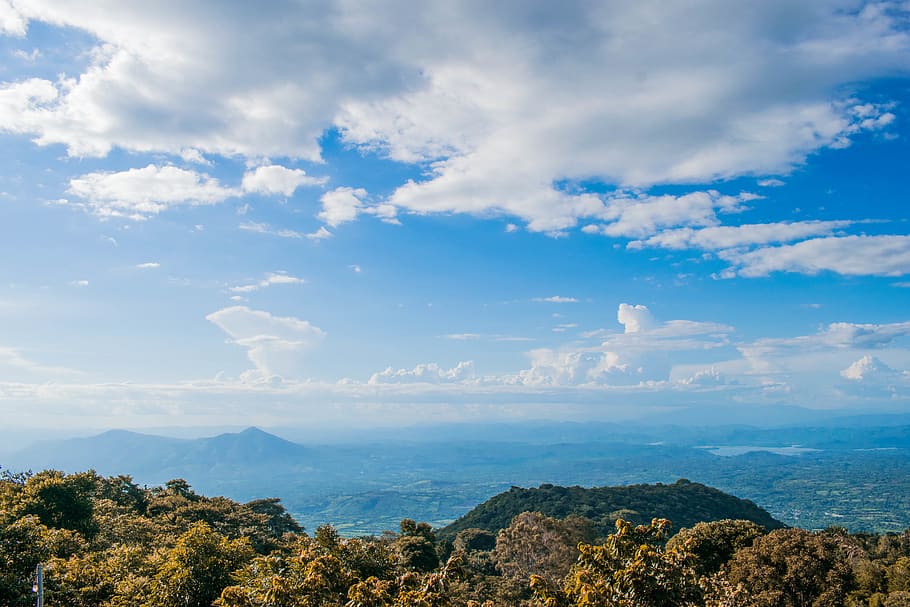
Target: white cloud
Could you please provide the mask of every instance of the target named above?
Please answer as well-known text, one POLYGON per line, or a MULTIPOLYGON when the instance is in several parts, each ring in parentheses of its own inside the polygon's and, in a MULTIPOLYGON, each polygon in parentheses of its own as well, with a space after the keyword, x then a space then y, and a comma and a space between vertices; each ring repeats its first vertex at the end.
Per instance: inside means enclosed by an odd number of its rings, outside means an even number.
POLYGON ((757 185, 760 187, 781 187, 785 185, 785 182, 779 179, 775 178, 771 178, 767 179, 757 180, 757 185))
POLYGON ((304 279, 290 275, 285 272, 271 272, 266 274, 265 278, 257 282, 248 284, 230 287, 228 290, 234 293, 248 293, 274 285, 297 284, 301 284, 306 283, 304 279))
POLYGON ((803 377, 806 384, 816 393, 827 388, 840 371, 855 361, 876 352, 910 364, 910 350, 906 348, 907 338, 910 334, 910 321, 882 324, 835 322, 821 328, 814 334, 780 338, 760 338, 750 342, 737 345, 746 366, 740 372, 749 375, 777 378, 803 377))
POLYGON ((86 287, 89 285, 89 281, 85 279, 79 279, 77 280, 73 280, 68 283, 70 286, 81 287, 86 287))
POLYGON ((347 267, 350 269, 355 273, 362 273, 362 269, 360 265, 356 264, 351 264, 347 267))
POLYGON ((736 196, 723 195, 715 190, 676 195, 626 197, 619 196, 608 199, 604 207, 598 214, 600 219, 611 222, 606 224, 587 226, 585 231, 589 233, 600 233, 615 237, 643 238, 668 228, 688 226, 713 226, 719 224, 718 213, 736 213, 745 209, 745 203, 757 199, 756 195, 749 193, 742 193, 736 196))
POLYGON ((700 370, 690 376, 679 381, 684 385, 709 386, 716 386, 723 385, 727 383, 726 379, 723 374, 714 367, 700 370))
POLYGON ((67 367, 45 365, 34 361, 27 357, 18 349, 4 346, 0 346, 0 374, 20 377, 24 374, 51 381, 59 379, 61 376, 68 377, 82 374, 78 371, 67 367))
POLYGON ((142 263, 136 265, 136 268, 141 269, 156 269, 160 267, 160 262, 146 262, 142 263))
POLYGON ((910 274, 910 236, 896 235, 872 236, 854 236, 817 238, 790 245, 762 248, 752 251, 722 251, 718 255, 733 266, 721 276, 728 277, 738 276, 751 277, 766 276, 775 272, 796 272, 815 275, 820 272, 829 271, 845 275, 900 276, 910 274))
POLYGON ((307 233, 285 228, 273 228, 269 224, 258 222, 246 222, 239 225, 239 229, 251 232, 281 237, 291 239, 307 239, 313 241, 318 241, 330 238, 334 235, 322 226, 312 233, 307 233))
POLYGON ((617 384, 638 383, 642 380, 641 369, 631 369, 629 364, 621 362, 620 356, 614 352, 558 351, 542 347, 528 353, 531 364, 530 368, 520 371, 517 375, 503 378, 501 381, 531 386, 559 386, 597 384, 617 384))
POLYGON ((474 361, 461 361, 456 366, 449 369, 442 368, 436 363, 428 363, 418 365, 412 369, 399 369, 395 370, 390 367, 381 372, 375 373, 368 379, 368 384, 373 385, 379 384, 426 383, 432 384, 437 383, 461 382, 472 379, 474 375, 474 361))
POLYGON ((199 150, 191 148, 187 148, 180 151, 179 155, 185 162, 208 166, 212 166, 213 164, 210 160, 206 159, 199 150))
POLYGON ((364 207, 363 200, 367 195, 367 191, 361 188, 340 187, 330 192, 323 194, 321 198, 322 210, 317 216, 333 228, 343 223, 355 220, 364 207))
POLYGON ((527 353, 532 363, 529 368, 498 379, 501 383, 543 386, 593 385, 606 386, 650 385, 669 381, 675 365, 685 360, 692 351, 707 351, 729 345, 728 335, 733 331, 732 327, 717 323, 686 320, 657 321, 646 306, 622 304, 617 308, 617 321, 625 327, 623 333, 605 329, 583 333, 582 338, 598 340, 590 345, 568 344, 558 349, 540 348, 527 353))
POLYGON ((849 394, 867 398, 889 399, 893 400, 910 397, 910 372, 901 372, 892 368, 874 356, 865 355, 840 372, 841 376, 847 380, 847 385, 842 388, 849 394))
POLYGON ((304 234, 303 236, 307 239, 314 241, 318 241, 327 239, 332 237, 334 235, 323 226, 320 226, 317 230, 311 233, 304 234))
MULTIPOLYGON (((903 407, 910 396, 910 374, 893 369, 910 367, 910 351, 899 342, 910 335, 910 322, 886 324, 831 323, 813 335, 759 340, 743 344, 729 344, 730 327, 708 321, 676 320, 663 322, 652 319, 652 328, 629 333, 600 331, 590 337, 602 342, 588 346, 576 341, 559 348, 540 348, 528 352, 529 366, 516 372, 482 376, 470 361, 448 368, 435 363, 383 370, 366 380, 322 381, 306 377, 300 355, 323 340, 325 334, 306 322, 237 306, 212 313, 208 318, 247 350, 255 369, 232 379, 221 374, 216 379, 166 383, 0 382, 0 406, 10 420, 26 420, 37 407, 61 423, 103 420, 100 426, 130 418, 132 425, 166 425, 179 417, 182 423, 250 423, 250 412, 273 423, 340 423, 354 419, 362 425, 408 423, 418 414, 423 419, 611 419, 618 415, 633 416, 659 408, 698 404, 739 406, 773 403, 833 409, 850 405, 903 407), (741 358, 730 357, 735 345, 741 352, 741 358), (692 352, 697 350, 699 362, 693 362, 692 352), (305 379, 294 380, 288 370, 305 379)), ((0 347, 0 366, 9 354, 0 347)))
POLYGON ((749 358, 758 357, 770 357, 775 358, 803 353, 812 354, 826 350, 836 350, 849 353, 858 350, 878 349, 889 346, 910 335, 910 322, 889 323, 883 324, 835 322, 822 327, 815 334, 783 338, 761 338, 739 347, 749 358))
POLYGON ((617 321, 625 327, 624 331, 626 334, 633 333, 637 333, 651 330, 656 324, 654 319, 647 307, 643 305, 632 305, 621 303, 618 308, 617 315, 617 321))
POLYGON ((164 166, 150 164, 145 167, 116 172, 98 172, 86 174, 71 180, 67 192, 85 201, 86 205, 99 217, 126 217, 134 219, 144 219, 178 205, 207 205, 220 203, 227 199, 249 193, 290 196, 299 186, 321 184, 326 180, 309 177, 301 169, 290 169, 277 165, 260 166, 245 173, 240 188, 224 187, 217 179, 205 174, 168 165, 164 166))
POLYGON ((473 333, 467 332, 465 333, 457 333, 442 335, 442 338, 459 341, 466 341, 485 340, 497 342, 528 342, 535 341, 533 338, 518 336, 498 334, 493 334, 473 333))
POLYGON ((552 296, 546 297, 533 298, 533 301, 537 302, 546 303, 578 303, 578 299, 574 297, 571 297, 556 295, 552 296))
POLYGON ((206 175, 172 166, 159 166, 150 163, 147 167, 119 172, 96 172, 83 175, 70 181, 68 192, 84 200, 93 213, 101 217, 128 217, 134 219, 143 219, 177 205, 204 205, 215 204, 238 194, 236 190, 222 186, 217 179, 206 175))
POLYGON ((300 373, 300 355, 318 345, 325 338, 325 332, 306 321, 291 317, 276 317, 265 311, 252 310, 244 306, 232 306, 209 314, 206 318, 227 334, 233 342, 246 348, 248 358, 252 362, 259 377, 284 376, 292 377, 300 373))
MULTIPOLYGON (((19 49, 14 52, 15 56, 20 59, 27 62, 32 62, 36 61, 40 56, 41 58, 41 53, 39 49, 35 48, 28 52, 24 51, 26 50, 19 49)), ((0 25, 0 31, 2 31, 2 25, 0 25)), ((2 20, 1 16, 0 20, 2 20)))
POLYGON ((840 372, 840 375, 846 379, 858 382, 873 380, 884 378, 898 378, 901 374, 885 364, 877 358, 869 355, 866 355, 855 361, 848 367, 840 372))
POLYGON ((12 4, 10 0, 0 0, 0 34, 5 35, 21 37, 25 35, 27 31, 27 22, 12 4))
POLYGON ((256 222, 246 222, 239 225, 239 229, 261 234, 265 234, 294 239, 305 238, 306 234, 294 230, 286 229, 275 229, 266 223, 256 222))
MULTIPOLYGON (((388 202, 413 212, 503 213, 524 220, 530 230, 557 233, 603 212, 602 197, 573 191, 573 182, 599 180, 624 187, 708 182, 743 175, 785 175, 820 148, 846 146, 857 133, 884 129, 895 120, 887 105, 849 96, 857 83, 904 74, 910 63, 910 36, 901 10, 878 2, 847 10, 839 0, 780 6, 772 2, 755 6, 716 0, 655 10, 639 3, 537 4, 482 10, 471 0, 434 4, 233 6, 232 11, 215 2, 174 5, 36 1, 12 5, 0 2, 0 28, 17 36, 25 32, 25 18, 84 31, 99 41, 82 73, 7 83, 0 88, 0 123, 7 131, 32 135, 40 145, 62 143, 73 156, 106 155, 115 146, 130 151, 271 158, 286 157, 320 161, 320 137, 334 125, 347 141, 407 162, 428 163, 427 178, 398 187, 388 202)), ((618 220, 612 230, 644 238, 648 223, 632 216, 618 220)), ((690 215, 683 226, 713 225, 690 215)))
POLYGON ((699 249, 708 251, 789 242, 819 235, 831 235, 836 230, 853 225, 853 221, 803 221, 799 222, 784 222, 760 224, 748 224, 737 226, 715 226, 698 229, 686 228, 667 230, 643 240, 629 242, 628 248, 639 249, 645 247, 657 247, 676 250, 691 249, 699 249))
POLYGON ((260 193, 269 195, 280 194, 286 197, 291 196, 297 188, 304 186, 321 185, 327 182, 327 178, 316 178, 309 176, 301 169, 291 169, 279 165, 257 166, 255 170, 246 172, 242 180, 242 189, 246 192, 260 193))

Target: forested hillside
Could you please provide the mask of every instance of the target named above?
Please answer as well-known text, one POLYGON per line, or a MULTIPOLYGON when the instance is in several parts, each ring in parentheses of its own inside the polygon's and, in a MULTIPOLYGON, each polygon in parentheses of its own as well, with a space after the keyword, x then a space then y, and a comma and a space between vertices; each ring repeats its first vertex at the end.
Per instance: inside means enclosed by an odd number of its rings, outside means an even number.
POLYGON ((707 486, 682 479, 670 485, 661 484, 586 488, 576 486, 564 487, 545 484, 536 489, 515 487, 484 502, 456 521, 440 530, 440 537, 448 538, 465 529, 478 528, 495 533, 508 526, 514 517, 523 512, 535 511, 560 519, 573 515, 582 516, 591 521, 597 534, 603 536, 611 531, 616 519, 621 518, 635 524, 645 524, 655 518, 671 519, 678 527, 688 527, 700 522, 724 519, 740 519, 752 521, 771 531, 784 526, 767 512, 750 501, 740 499, 707 486))
MULTIPOLYGON (((769 530, 752 521, 728 519, 697 523, 676 533, 665 518, 638 525, 618 517, 604 535, 598 522, 573 514, 562 519, 535 512, 521 512, 496 533, 478 528, 462 529, 451 540, 440 538, 428 524, 402 519, 397 533, 343 539, 330 525, 306 534, 275 498, 241 503, 226 498, 200 496, 181 478, 153 488, 139 487, 127 476, 105 477, 89 472, 75 474, 47 471, 32 475, 0 472, 0 605, 7 607, 33 606, 36 565, 43 564, 47 607, 255 607, 344 605, 351 607, 491 607, 498 605, 546 607, 618 606, 625 607, 842 607, 898 607, 910 604, 910 532, 880 535, 851 535, 837 528, 815 533, 793 528, 769 530)), ((710 495, 712 489, 683 482, 675 484, 677 495, 710 495)), ((544 486, 535 495, 559 494, 559 488, 544 486)))

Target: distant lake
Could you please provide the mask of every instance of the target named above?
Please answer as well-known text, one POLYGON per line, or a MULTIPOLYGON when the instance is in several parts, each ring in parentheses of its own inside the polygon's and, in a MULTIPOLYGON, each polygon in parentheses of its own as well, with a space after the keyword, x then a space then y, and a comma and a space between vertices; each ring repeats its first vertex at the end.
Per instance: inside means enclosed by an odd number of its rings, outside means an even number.
POLYGON ((698 448, 704 449, 713 454, 724 457, 728 457, 741 455, 753 452, 767 452, 779 455, 790 456, 797 456, 807 453, 820 451, 819 449, 794 446, 777 447, 757 446, 699 446, 698 448))

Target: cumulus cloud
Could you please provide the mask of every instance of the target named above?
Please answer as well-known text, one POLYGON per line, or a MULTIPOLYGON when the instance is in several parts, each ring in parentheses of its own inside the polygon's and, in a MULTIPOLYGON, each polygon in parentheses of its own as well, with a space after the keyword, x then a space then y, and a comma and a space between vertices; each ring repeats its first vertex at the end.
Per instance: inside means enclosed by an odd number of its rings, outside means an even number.
POLYGON ((304 279, 293 276, 285 272, 271 272, 258 282, 230 287, 228 290, 234 293, 250 293, 274 285, 299 284, 305 283, 304 279))
POLYGON ((731 264, 731 268, 725 271, 722 276, 728 278, 736 276, 759 277, 778 272, 796 272, 814 275, 826 271, 845 275, 890 276, 901 276, 910 274, 910 236, 900 235, 866 236, 854 235, 850 236, 815 238, 794 244, 761 248, 751 251, 721 251, 718 256, 731 264))
MULTIPOLYGON (((261 6, 207 2, 182 5, 34 2, 11 4, 0 2, 0 28, 21 36, 29 19, 82 30, 97 40, 88 67, 54 81, 36 76, 0 86, 0 123, 6 131, 31 135, 41 145, 60 143, 76 156, 104 156, 115 146, 129 151, 270 158, 287 157, 321 161, 320 139, 329 128, 339 128, 344 141, 407 163, 427 163, 426 177, 400 185, 388 199, 387 218, 395 206, 414 212, 502 213, 524 220, 530 230, 557 233, 589 219, 597 222, 613 202, 576 189, 573 184, 594 179, 629 189, 663 183, 702 183, 742 175, 784 175, 822 147, 845 147, 859 132, 885 130, 895 119, 888 106, 851 96, 852 83, 905 73, 910 64, 910 37, 902 12, 889 4, 873 2, 848 11, 836 0, 801 5, 765 3, 758 7, 713 0, 694 6, 661 7, 619 3, 553 4, 539 2, 480 11, 474 0, 459 0, 445 5, 401 3, 367 6, 344 3, 261 6)), ((640 238, 669 218, 643 217, 614 217, 611 231, 640 238)), ((712 225, 710 215, 691 214, 680 226, 712 225)), ((294 191, 270 181, 270 191, 294 191)))
POLYGON ((142 263, 136 265, 136 268, 141 269, 156 269, 160 267, 160 262, 146 262, 142 263))
POLYGON ((245 193, 253 193, 290 196, 299 186, 324 184, 325 179, 308 177, 302 169, 290 169, 277 165, 260 166, 245 173, 239 188, 225 187, 217 179, 203 173, 168 165, 162 166, 150 164, 145 167, 116 172, 98 172, 86 174, 71 180, 67 192, 83 201, 92 212, 101 217, 125 217, 138 220, 147 218, 179 205, 208 205, 220 203, 229 198, 241 196, 245 193))
POLYGON ((381 372, 374 373, 368 380, 369 385, 386 384, 423 383, 436 383, 463 382, 474 378, 474 361, 461 361, 454 367, 448 369, 440 367, 437 363, 420 364, 411 369, 394 369, 390 367, 381 372))
POLYGON ((592 352, 573 350, 558 351, 546 348, 529 351, 530 367, 513 376, 508 376, 502 379, 505 383, 533 386, 558 386, 620 383, 639 383, 642 369, 630 369, 630 365, 622 363, 618 354, 614 352, 592 352))
POLYGON ((910 395, 910 372, 895 370, 874 356, 866 355, 858 359, 839 373, 849 383, 843 389, 849 393, 867 397, 873 397, 896 399, 910 395))
POLYGON ((329 225, 335 227, 343 223, 355 220, 363 208, 363 200, 367 194, 366 190, 359 188, 341 187, 326 193, 321 198, 322 210, 317 216, 329 225))
POLYGON ((900 373, 885 364, 877 358, 871 355, 867 355, 855 361, 848 367, 840 372, 841 376, 849 380, 859 382, 885 378, 890 379, 894 379, 900 377, 900 373))
POLYGON ((273 376, 292 377, 300 374, 301 369, 300 360, 301 354, 316 347, 325 337, 325 332, 306 321, 291 317, 278 317, 264 311, 253 310, 245 306, 232 306, 209 314, 206 319, 216 325, 230 337, 232 342, 247 349, 247 356, 254 366, 258 377, 268 378, 273 376))
POLYGON ((20 37, 25 35, 27 31, 27 20, 20 14, 9 0, 0 0, 0 34, 20 37))
POLYGON ((625 327, 625 333, 636 333, 649 330, 655 326, 655 320, 646 306, 642 305, 631 305, 624 303, 620 303, 617 313, 617 321, 625 327))
POLYGON ((260 193, 269 195, 280 194, 286 197, 291 196, 297 188, 304 186, 321 185, 327 182, 327 178, 316 178, 309 176, 301 169, 291 169, 278 165, 258 166, 257 168, 244 174, 241 186, 244 192, 260 193))
POLYGON ((725 376, 715 366, 710 368, 700 370, 692 375, 682 379, 680 383, 684 385, 695 386, 716 386, 723 385, 727 383, 725 376))
POLYGON ((117 172, 96 172, 83 175, 70 181, 68 192, 85 201, 91 211, 101 217, 127 217, 133 219, 142 219, 158 214, 171 207, 181 205, 206 205, 219 203, 239 193, 235 189, 223 187, 217 179, 197 172, 172 166, 159 166, 150 163, 147 167, 117 172))
POLYGON ((646 306, 622 303, 617 310, 617 320, 624 328, 623 332, 607 329, 585 332, 582 337, 592 342, 567 344, 560 348, 539 348, 529 352, 530 367, 514 374, 504 376, 499 381, 507 384, 567 386, 572 385, 626 386, 668 381, 675 365, 684 360, 687 353, 724 347, 729 344, 728 334, 733 331, 732 327, 717 323, 686 320, 657 321, 646 306))
POLYGON ((747 367, 746 374, 770 377, 797 375, 815 375, 818 382, 828 382, 837 377, 837 373, 858 359, 871 356, 873 352, 885 352, 898 359, 910 360, 910 354, 905 345, 910 332, 910 321, 904 322, 879 324, 839 322, 831 323, 812 334, 780 338, 760 338, 737 346, 747 367))

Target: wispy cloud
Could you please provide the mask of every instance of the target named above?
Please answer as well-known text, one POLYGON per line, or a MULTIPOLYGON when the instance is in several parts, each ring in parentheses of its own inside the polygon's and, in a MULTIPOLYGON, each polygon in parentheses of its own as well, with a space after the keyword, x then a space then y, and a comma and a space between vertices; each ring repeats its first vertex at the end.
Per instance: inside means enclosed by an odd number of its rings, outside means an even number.
POLYGON ((274 228, 268 224, 257 222, 246 222, 239 225, 239 229, 256 233, 291 239, 303 239, 315 241, 323 240, 334 236, 324 226, 320 226, 316 231, 309 233, 300 232, 295 230, 284 228, 274 228))
POLYGON ((256 282, 229 287, 229 291, 235 293, 250 293, 274 285, 301 284, 305 283, 304 279, 293 276, 285 272, 270 272, 262 279, 256 282))

